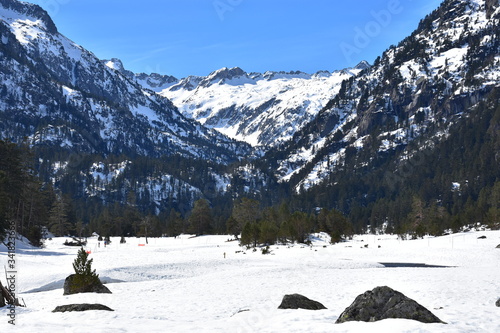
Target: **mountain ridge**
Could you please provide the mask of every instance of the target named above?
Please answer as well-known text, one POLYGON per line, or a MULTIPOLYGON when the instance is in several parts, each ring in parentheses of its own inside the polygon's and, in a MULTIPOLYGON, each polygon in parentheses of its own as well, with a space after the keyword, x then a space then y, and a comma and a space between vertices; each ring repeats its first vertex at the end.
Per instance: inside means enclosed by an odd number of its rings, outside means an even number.
MULTIPOLYGON (((402 134, 400 143, 396 143, 391 149, 401 144, 407 144, 413 138, 405 133, 411 126, 418 132, 425 123, 434 122, 433 117, 441 117, 441 125, 446 125, 453 117, 460 116, 460 110, 467 110, 488 94, 479 87, 475 88, 472 75, 478 77, 483 75, 487 91, 498 84, 498 51, 497 58, 479 54, 474 56, 473 52, 481 50, 480 46, 476 48, 469 46, 467 40, 488 31, 492 43, 486 43, 483 52, 488 53, 498 48, 498 40, 493 37, 498 34, 498 29, 493 22, 498 22, 498 7, 495 16, 485 22, 484 1, 445 1, 442 6, 422 21, 418 29, 398 45, 387 50, 364 75, 344 82, 338 95, 321 111, 316 119, 297 133, 297 137, 308 137, 300 150, 292 140, 289 146, 290 157, 281 164, 282 180, 287 180, 304 168, 310 169, 309 178, 312 184, 324 178, 318 170, 345 154, 345 148, 362 149, 367 136, 383 127, 387 127, 386 136, 395 131, 402 134), (455 15, 457 24, 462 35, 447 28, 449 15, 455 15), (313 157, 304 152, 311 152, 314 146, 322 152, 323 156, 313 157), (441 27, 430 24, 438 19, 447 23, 441 27), (311 159, 320 160, 320 164, 312 165, 311 159), (466 25, 478 21, 473 27, 466 29, 466 25), (296 165, 293 172, 289 173, 290 165, 296 165), (456 37, 451 42, 447 37, 451 34, 456 37), (487 62, 482 62, 483 57, 490 58, 487 62), (477 72, 483 67, 484 75, 477 72), (431 41, 434 45, 428 45, 431 41)), ((297 186, 305 183, 301 180, 297 186)))
POLYGON ((369 66, 366 62, 362 62, 358 67, 332 72, 322 71, 312 75, 301 72, 281 72, 247 73, 239 68, 230 69, 226 68, 213 72, 207 77, 187 80, 164 90, 159 93, 173 101, 184 115, 235 139, 247 142, 255 147, 262 146, 267 149, 287 140, 306 123, 312 120, 320 109, 336 94, 342 81, 358 74, 369 66))
POLYGON ((103 60, 109 67, 117 70, 131 79, 171 100, 187 118, 195 120, 236 140, 242 141, 265 150, 288 139, 317 113, 335 94, 342 80, 359 73, 371 67, 368 62, 362 61, 354 67, 333 71, 319 71, 313 74, 309 74, 299 71, 282 72, 267 71, 263 73, 247 72, 238 67, 229 68, 225 67, 212 72, 206 76, 189 76, 180 80, 171 76, 154 73, 148 75, 144 73, 135 74, 125 69, 120 59, 103 60), (290 106, 286 103, 292 99, 296 100, 290 106), (289 95, 282 98, 285 93, 289 95))
POLYGON ((104 207, 113 202, 123 205, 136 201, 143 211, 158 213, 174 208, 186 215, 196 199, 207 198, 226 218, 229 205, 243 197, 255 197, 272 206, 287 199, 298 210, 312 212, 321 207, 336 208, 348 214, 360 224, 373 220, 379 225, 388 221, 396 226, 410 215, 414 199, 424 208, 446 210, 448 214, 465 209, 461 197, 475 203, 483 189, 492 188, 498 173, 494 166, 500 155, 496 139, 500 57, 500 11, 497 3, 487 0, 446 0, 423 20, 411 35, 388 49, 371 66, 364 61, 354 68, 332 72, 322 71, 309 75, 300 71, 249 73, 238 67, 218 69, 205 77, 191 76, 181 79, 159 74, 136 74, 126 70, 119 59, 101 60, 63 36, 51 27, 40 8, 12 0, 1 0, 0 18, 0 135, 21 143, 26 136, 39 155, 37 166, 43 179, 68 192, 79 200, 99 200, 104 207), (467 153, 467 161, 481 161, 470 170, 457 166, 458 174, 443 167, 448 154, 458 160, 466 160, 449 139, 459 140, 467 153), (439 166, 439 173, 416 159, 423 157, 439 166), (401 206, 397 214, 387 209, 390 204, 401 206), (473 139, 461 137, 459 130, 473 134, 473 139), (476 154, 474 139, 480 144, 476 154), (481 122, 482 116, 493 124, 481 122))
MULTIPOLYGON (((23 117, 30 112, 32 126, 37 127, 43 117, 57 123, 66 123, 65 127, 72 128, 70 123, 82 118, 88 119, 82 123, 87 133, 91 133, 92 140, 86 135, 80 135, 82 143, 86 141, 87 147, 81 147, 85 151, 90 151, 97 142, 109 152, 131 152, 135 151, 153 155, 179 153, 196 158, 203 157, 227 162, 237 160, 235 150, 251 151, 242 144, 235 142, 229 143, 230 139, 185 119, 169 100, 145 89, 140 85, 106 66, 90 52, 77 45, 50 27, 47 20, 40 21, 38 17, 45 18, 47 14, 40 7, 10 0, 3 0, 0 14, 3 19, 1 24, 2 38, 1 50, 11 58, 4 58, 7 62, 3 68, 2 78, 4 94, 11 101, 4 104, 4 114, 9 114, 12 107, 12 115, 6 119, 11 126, 3 126, 2 130, 7 132, 16 122, 16 115, 14 109, 22 105, 25 111, 17 117, 23 117), (125 122, 138 132, 151 133, 145 137, 135 137, 132 130, 124 128, 125 122), (46 90, 42 95, 34 89, 34 82, 46 90), (17 84, 17 91, 25 91, 23 97, 14 91, 17 84), (8 69, 17 67, 19 75, 14 75, 14 71, 8 69), (29 100, 38 99, 36 105, 29 100), (45 76, 45 82, 40 81, 41 76, 45 76), (68 112, 63 112, 66 107, 68 112)), ((10 132, 6 137, 33 136, 44 137, 33 133, 33 129, 26 128, 23 133, 10 132)), ((70 143, 72 138, 65 138, 70 143)), ((72 129, 78 133, 78 129, 72 129)))

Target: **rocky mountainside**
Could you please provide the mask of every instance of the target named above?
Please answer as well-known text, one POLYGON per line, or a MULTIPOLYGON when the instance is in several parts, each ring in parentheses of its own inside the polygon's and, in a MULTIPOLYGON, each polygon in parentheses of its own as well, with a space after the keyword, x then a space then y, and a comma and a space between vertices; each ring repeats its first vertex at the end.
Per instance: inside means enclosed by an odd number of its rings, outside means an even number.
MULTIPOLYGON (((167 207, 174 207, 185 213, 196 199, 226 193, 232 177, 226 175, 225 166, 253 154, 253 148, 245 143, 235 141, 220 133, 184 117, 170 100, 144 87, 121 68, 115 68, 59 33, 49 15, 39 6, 14 0, 0 0, 0 138, 18 143, 25 142, 34 149, 37 162, 35 166, 43 180, 52 182, 57 189, 83 201, 94 199, 104 205, 114 202, 123 204, 131 200, 138 203, 143 211, 158 212, 167 207)), ((147 77, 150 86, 154 85, 152 77, 147 77)))
MULTIPOLYGON (((254 146, 262 146, 266 149, 288 140, 300 129, 314 118, 330 99, 338 93, 342 81, 358 74, 369 67, 369 63, 363 62, 353 68, 333 72, 323 71, 311 75, 301 72, 280 72, 248 73, 239 68, 223 68, 203 77, 192 76, 179 80, 157 74, 149 76, 143 74, 135 75, 136 80, 148 88, 156 91, 163 96, 168 97, 179 109, 183 115, 232 138, 246 142, 254 146)), ((117 60, 115 67, 124 67, 117 60)))
POLYGON ((136 74, 126 69, 125 68, 121 60, 117 58, 113 58, 111 59, 102 61, 106 66, 119 72, 130 80, 135 81, 145 88, 157 92, 159 92, 172 86, 180 82, 178 79, 172 76, 155 73, 150 74, 142 73, 136 74))
POLYGON ((235 142, 224 136, 186 119, 169 100, 145 89, 119 72, 108 67, 90 52, 77 45, 59 33, 47 13, 38 6, 12 0, 2 0, 0 10, 1 59, 0 76, 1 114, 0 135, 18 142, 24 137, 29 137, 33 144, 57 146, 79 151, 88 152, 138 154, 152 156, 161 156, 177 154, 192 158, 200 158, 225 163, 234 161, 251 151, 246 145, 235 142))
POLYGON ((57 189, 78 199, 83 220, 90 220, 89 202, 98 202, 103 208, 115 203, 140 208, 143 212, 164 213, 174 208, 186 215, 197 198, 207 198, 221 216, 219 223, 224 224, 233 201, 244 196, 258 198, 268 206, 286 201, 297 210, 313 212, 319 207, 337 208, 359 224, 385 225, 397 223, 430 210, 443 221, 445 213, 455 218, 466 210, 468 219, 475 219, 484 210, 497 217, 499 209, 489 198, 499 177, 500 147, 499 93, 500 77, 500 10, 497 0, 445 0, 439 8, 426 17, 412 35, 387 50, 371 66, 364 62, 353 68, 335 72, 319 72, 312 75, 300 72, 247 73, 240 68, 223 68, 205 77, 192 76, 179 80, 168 75, 136 74, 126 70, 118 59, 100 60, 59 33, 47 13, 37 6, 14 0, 0 0, 0 137, 16 142, 26 141, 35 148, 38 171, 44 180, 52 182, 57 189))
POLYGON ((295 134, 292 140, 277 148, 269 156, 268 163, 278 160, 273 169, 281 182, 290 182, 298 193, 321 183, 333 181, 332 175, 343 169, 347 160, 356 160, 354 168, 368 170, 379 163, 379 156, 391 156, 394 160, 396 170, 420 149, 431 148, 448 137, 456 124, 469 116, 475 106, 498 88, 500 84, 500 13, 497 1, 472 0, 447 0, 436 10, 425 18, 414 33, 396 46, 391 47, 366 71, 343 82, 339 92, 319 113, 315 119, 295 134), (416 147, 411 142, 418 142, 422 146, 416 147))

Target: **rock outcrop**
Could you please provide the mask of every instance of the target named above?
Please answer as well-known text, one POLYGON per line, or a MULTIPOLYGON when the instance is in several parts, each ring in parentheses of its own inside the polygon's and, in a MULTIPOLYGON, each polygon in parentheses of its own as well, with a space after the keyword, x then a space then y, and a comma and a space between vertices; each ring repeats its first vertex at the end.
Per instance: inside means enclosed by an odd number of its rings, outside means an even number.
POLYGON ((298 294, 294 294, 290 295, 285 295, 280 306, 279 305, 278 309, 298 309, 315 310, 319 310, 328 309, 324 305, 316 301, 310 299, 302 295, 298 294))
POLYGON ((114 311, 114 310, 104 305, 98 304, 72 304, 68 305, 58 306, 51 312, 71 312, 75 311, 78 312, 94 310, 105 311, 114 311))
POLYGON ((106 286, 104 286, 98 278, 94 279, 84 279, 77 274, 72 274, 65 279, 64 286, 64 295, 69 295, 81 293, 112 293, 106 286))
POLYGON ((359 296, 354 301, 340 316, 336 322, 337 324, 352 321, 356 321, 373 322, 392 318, 416 320, 425 323, 444 323, 427 309, 413 300, 407 297, 401 293, 385 286, 386 287, 378 287, 359 296))

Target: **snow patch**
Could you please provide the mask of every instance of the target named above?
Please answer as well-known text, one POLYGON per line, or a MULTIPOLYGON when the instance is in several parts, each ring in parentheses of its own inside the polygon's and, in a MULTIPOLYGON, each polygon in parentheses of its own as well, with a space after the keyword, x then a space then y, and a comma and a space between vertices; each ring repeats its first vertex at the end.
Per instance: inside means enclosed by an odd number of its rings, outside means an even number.
MULTIPOLYGON (((18 295, 28 304, 28 308, 16 308, 18 318, 17 327, 22 332, 58 332, 84 328, 86 332, 116 331, 141 332, 146 327, 149 332, 164 332, 166 326, 170 332, 218 332, 316 333, 337 331, 342 332, 409 332, 436 333, 459 332, 467 333, 500 331, 500 325, 494 305, 500 285, 498 277, 498 255, 494 248, 500 238, 500 231, 472 231, 441 237, 428 237, 420 240, 402 241, 393 235, 358 235, 347 242, 331 245, 326 234, 313 235, 311 245, 271 246, 272 255, 264 255, 239 247, 237 242, 226 242, 231 236, 208 236, 191 238, 190 234, 174 238, 149 238, 147 245, 144 238, 126 238, 126 244, 120 244, 120 237, 113 237, 111 245, 98 247, 97 237, 88 238, 87 248, 93 261, 92 266, 114 294, 100 295, 80 294, 71 296, 71 303, 100 302, 116 311, 97 315, 73 312, 70 320, 60 320, 68 314, 50 314, 51 310, 67 301, 67 297, 62 295, 61 282, 73 271, 72 264, 79 248, 64 247, 65 238, 56 238, 47 241, 44 249, 21 249, 16 256, 21 268, 18 281, 18 295), (447 324, 426 324, 410 320, 395 319, 369 323, 356 322, 339 325, 333 324, 341 313, 358 295, 381 285, 386 285, 405 294, 429 309, 447 324), (323 303, 329 309, 322 311, 286 311, 277 309, 284 295, 297 292, 323 303), (379 262, 414 263, 449 266, 444 268, 384 268, 379 262), (130 306, 130 294, 140 295, 147 300, 148 307, 130 306), (462 295, 468 295, 466 302, 462 295)), ((0 262, 8 260, 5 246, 0 243, 0 262)), ((8 327, 6 322, 0 322, 1 327, 8 327)))

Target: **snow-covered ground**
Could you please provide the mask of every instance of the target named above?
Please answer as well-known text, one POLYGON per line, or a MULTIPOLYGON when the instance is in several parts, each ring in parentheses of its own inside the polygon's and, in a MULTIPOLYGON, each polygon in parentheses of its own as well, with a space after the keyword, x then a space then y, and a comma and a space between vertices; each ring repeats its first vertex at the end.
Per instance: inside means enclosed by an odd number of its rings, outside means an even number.
MULTIPOLYGON (((500 310, 494 303, 500 296, 500 249, 495 248, 500 242, 500 231, 464 233, 412 241, 401 241, 392 236, 357 235, 353 241, 330 246, 324 234, 315 239, 312 246, 273 246, 271 255, 264 255, 259 251, 243 251, 236 242, 227 242, 228 236, 187 237, 152 239, 144 246, 145 238, 128 238, 126 244, 119 244, 119 238, 113 239, 112 245, 98 247, 96 238, 89 239, 88 248, 94 261, 93 267, 114 294, 83 294, 63 296, 62 283, 71 272, 78 248, 63 247, 64 237, 47 241, 45 249, 30 249, 18 243, 17 255, 19 296, 24 299, 27 308, 16 308, 16 331, 8 323, 8 308, 0 308, 0 332, 232 332, 433 332, 500 332, 500 310), (447 324, 427 324, 406 320, 386 320, 374 323, 358 323, 334 324, 341 313, 360 294, 375 287, 385 285, 400 291, 429 309, 447 324), (277 310, 284 294, 299 293, 325 304, 327 311, 277 310), (56 306, 74 303, 100 303, 113 308, 114 312, 101 311, 58 313, 51 312, 56 306), (421 263, 432 265, 453 266, 446 268, 384 268, 380 262, 421 263)), ((8 260, 5 246, 0 245, 0 264, 5 266, 8 260)))

